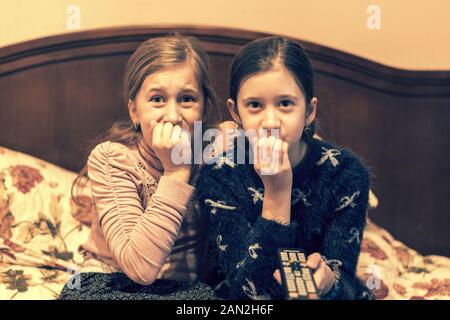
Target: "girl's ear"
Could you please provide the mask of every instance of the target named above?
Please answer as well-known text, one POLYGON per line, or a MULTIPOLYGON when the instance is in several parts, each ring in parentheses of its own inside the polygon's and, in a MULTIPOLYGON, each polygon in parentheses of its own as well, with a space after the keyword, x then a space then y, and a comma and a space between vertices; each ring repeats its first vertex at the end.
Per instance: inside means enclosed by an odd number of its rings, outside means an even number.
POLYGON ((309 125, 315 120, 317 111, 318 99, 315 97, 313 97, 310 102, 310 109, 308 114, 307 115, 306 120, 306 124, 309 125))
POLYGON ((137 113, 137 109, 135 104, 133 100, 129 99, 128 100, 128 108, 131 119, 134 124, 135 124, 139 121, 137 113))
POLYGON ((227 100, 227 104, 229 111, 230 114, 233 119, 234 122, 238 124, 239 122, 240 124, 240 118, 237 112, 237 107, 234 101, 230 98, 228 99, 227 100))

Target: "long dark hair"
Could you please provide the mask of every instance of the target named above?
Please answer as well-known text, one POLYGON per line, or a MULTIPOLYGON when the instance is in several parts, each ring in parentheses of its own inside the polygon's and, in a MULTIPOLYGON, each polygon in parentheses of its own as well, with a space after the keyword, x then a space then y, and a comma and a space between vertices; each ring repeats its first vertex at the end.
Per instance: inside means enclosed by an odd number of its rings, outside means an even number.
MULTIPOLYGON (((305 97, 306 109, 307 114, 312 110, 310 102, 314 94, 314 71, 308 55, 298 41, 286 37, 278 36, 271 36, 258 39, 250 42, 240 49, 232 64, 229 97, 235 101, 235 106, 237 109, 237 97, 239 89, 242 83, 250 77, 261 72, 269 71, 281 65, 290 71, 299 87, 305 97)), ((316 127, 315 120, 309 126, 311 130, 310 137, 314 134, 316 127)), ((302 139, 306 138, 302 135, 302 139)))

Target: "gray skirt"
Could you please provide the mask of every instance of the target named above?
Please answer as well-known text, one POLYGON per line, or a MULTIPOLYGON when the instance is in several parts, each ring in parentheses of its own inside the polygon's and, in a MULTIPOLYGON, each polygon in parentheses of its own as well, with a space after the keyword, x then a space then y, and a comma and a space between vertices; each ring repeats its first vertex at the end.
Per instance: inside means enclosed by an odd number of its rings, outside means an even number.
POLYGON ((213 288, 199 281, 179 282, 175 280, 163 279, 158 279, 150 285, 141 285, 131 280, 122 272, 107 273, 95 272, 84 272, 76 275, 76 279, 72 277, 65 285, 59 296, 58 300, 208 300, 219 299, 215 296, 213 288))
POLYGON ((141 285, 129 279, 127 275, 119 270, 108 264, 87 254, 80 270, 69 279, 62 290, 58 298, 60 300, 204 300, 221 299, 215 296, 214 291, 211 287, 199 281, 179 281, 168 279, 158 279, 154 281, 152 285, 141 285))

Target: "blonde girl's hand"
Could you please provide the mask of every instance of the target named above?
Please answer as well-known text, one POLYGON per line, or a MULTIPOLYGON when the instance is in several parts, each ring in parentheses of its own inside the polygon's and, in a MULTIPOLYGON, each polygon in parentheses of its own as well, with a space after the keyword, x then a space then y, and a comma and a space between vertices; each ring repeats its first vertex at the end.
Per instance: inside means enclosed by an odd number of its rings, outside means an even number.
MULTIPOLYGON (((313 275, 316 286, 318 290, 319 295, 323 296, 328 293, 333 286, 336 280, 334 272, 330 268, 325 262, 319 253, 316 252, 308 256, 306 266, 313 270, 313 275)), ((281 285, 282 284, 280 272, 278 268, 274 273, 273 276, 277 282, 281 285)))
POLYGON ((291 192, 292 182, 292 170, 288 153, 288 143, 280 139, 273 136, 257 138, 256 136, 250 139, 253 148, 254 162, 254 168, 258 175, 260 176, 266 190, 273 192, 291 192))
POLYGON ((175 175, 178 177, 189 178, 191 167, 191 146, 189 134, 179 126, 168 122, 160 122, 152 121, 150 127, 153 131, 152 136, 152 145, 155 153, 161 162, 164 168, 164 175, 175 175), (189 161, 182 161, 182 159, 189 159, 189 161), (172 152, 174 148, 176 148, 176 152, 172 152))

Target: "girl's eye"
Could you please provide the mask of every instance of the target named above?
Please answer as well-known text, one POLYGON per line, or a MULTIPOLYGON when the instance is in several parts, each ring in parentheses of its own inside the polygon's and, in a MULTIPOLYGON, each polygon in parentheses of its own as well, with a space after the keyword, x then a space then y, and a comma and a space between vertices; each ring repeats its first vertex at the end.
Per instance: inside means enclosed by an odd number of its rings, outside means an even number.
POLYGON ((283 100, 280 102, 280 106, 285 107, 291 107, 289 106, 294 105, 294 103, 292 101, 288 100, 283 100))
POLYGON ((187 96, 182 96, 180 100, 181 103, 190 103, 195 102, 195 98, 193 96, 189 96, 189 95, 187 96))
POLYGON ((256 101, 251 101, 253 102, 249 102, 247 106, 252 109, 256 109, 261 107, 261 104, 260 103, 256 101))
POLYGON ((155 103, 160 104, 164 102, 164 98, 161 96, 153 96, 150 100, 150 102, 154 102, 155 103))

